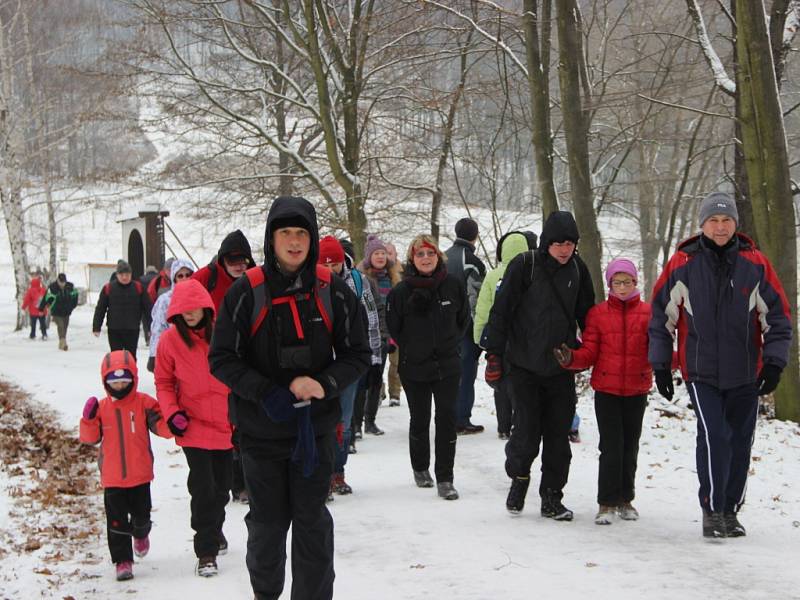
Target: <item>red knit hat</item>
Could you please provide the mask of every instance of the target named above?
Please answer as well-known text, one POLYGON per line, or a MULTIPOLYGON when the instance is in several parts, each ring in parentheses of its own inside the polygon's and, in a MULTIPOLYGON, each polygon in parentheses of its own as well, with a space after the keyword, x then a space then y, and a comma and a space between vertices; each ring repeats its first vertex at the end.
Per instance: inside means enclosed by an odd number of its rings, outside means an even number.
POLYGON ((319 243, 319 253, 318 264, 344 263, 345 259, 344 251, 339 241, 332 236, 324 236, 319 243))

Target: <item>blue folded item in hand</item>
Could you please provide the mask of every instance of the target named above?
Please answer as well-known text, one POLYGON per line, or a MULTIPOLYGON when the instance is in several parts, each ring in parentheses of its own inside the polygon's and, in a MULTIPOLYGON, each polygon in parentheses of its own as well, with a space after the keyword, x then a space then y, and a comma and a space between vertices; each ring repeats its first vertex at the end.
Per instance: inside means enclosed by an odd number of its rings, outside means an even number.
POLYGON ((262 407, 269 418, 276 422, 286 422, 296 418, 296 410, 293 405, 298 401, 292 392, 287 388, 276 386, 267 395, 262 401, 262 407))
POLYGON ((319 459, 311 416, 311 405, 306 405, 297 409, 297 431, 298 439, 292 454, 292 460, 297 464, 302 464, 303 476, 309 478, 319 464, 319 459))
POLYGON ((287 388, 275 387, 262 401, 262 407, 268 417, 275 422, 288 422, 296 418, 297 424, 297 441, 292 453, 292 461, 296 464, 302 464, 303 476, 309 478, 318 465, 319 461, 311 415, 311 402, 301 403, 287 388))

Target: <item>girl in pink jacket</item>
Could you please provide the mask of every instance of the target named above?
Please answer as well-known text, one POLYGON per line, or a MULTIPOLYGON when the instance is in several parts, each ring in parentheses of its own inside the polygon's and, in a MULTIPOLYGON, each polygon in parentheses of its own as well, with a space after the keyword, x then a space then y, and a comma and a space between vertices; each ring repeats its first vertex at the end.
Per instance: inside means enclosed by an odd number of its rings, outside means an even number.
POLYGON ((228 388, 210 374, 208 362, 208 348, 212 332, 215 314, 214 304, 207 290, 197 280, 189 280, 174 289, 167 313, 167 320, 172 325, 160 337, 154 375, 158 402, 178 445, 182 447, 189 467, 188 488, 191 498, 191 525, 195 532, 194 548, 198 561, 196 571, 199 576, 208 577, 217 574, 216 556, 227 551, 227 542, 222 531, 232 474, 232 461, 231 426, 229 422, 227 406, 228 388))

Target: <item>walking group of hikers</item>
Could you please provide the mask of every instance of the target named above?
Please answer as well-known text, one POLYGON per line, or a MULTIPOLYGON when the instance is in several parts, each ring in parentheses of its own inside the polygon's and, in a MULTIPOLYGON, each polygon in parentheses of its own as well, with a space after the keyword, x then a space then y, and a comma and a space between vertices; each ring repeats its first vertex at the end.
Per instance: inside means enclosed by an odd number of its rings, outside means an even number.
MULTIPOLYGON (((263 265, 255 266, 247 239, 238 231, 226 237, 213 263, 195 272, 188 262, 176 259, 150 286, 161 291, 152 310, 149 369, 154 371, 157 400, 137 391, 136 341, 139 323, 152 302, 146 290, 131 284, 124 263, 100 295, 92 329, 97 336, 105 316, 111 349, 100 365, 105 397, 87 400, 79 432, 82 442, 102 444, 102 471, 109 546, 119 580, 132 578, 132 558, 148 552, 153 467, 147 431, 175 439, 186 455, 197 575, 216 575, 216 557, 228 548, 222 529, 231 487, 249 503, 246 562, 256 599, 278 598, 284 588, 287 532, 292 525, 292 598, 333 598, 333 521, 325 503, 331 494, 353 492, 343 476, 352 439, 384 433, 376 424, 385 364, 394 360, 409 409, 410 481, 450 501, 458 498, 454 475, 457 436, 484 430, 471 421, 478 356, 486 351, 486 382, 494 389, 498 437, 507 440, 505 470, 511 482, 505 505, 512 515, 523 511, 534 461, 541 449, 540 508, 542 516, 568 522, 574 515, 563 503, 571 458, 569 437, 576 408, 575 371, 591 368, 600 443, 596 524, 638 519, 634 501, 639 436, 654 372, 658 392, 670 401, 674 395, 672 369, 680 367, 698 417, 697 466, 704 537, 734 537, 746 535, 737 515, 744 497, 759 396, 774 391, 788 357, 791 329, 787 299, 770 263, 737 228, 736 204, 728 194, 713 193, 702 201, 699 214, 700 233, 681 243, 656 283, 651 304, 640 298, 638 271, 631 260, 618 256, 604 270, 609 298, 596 305, 590 272, 577 252, 579 232, 572 214, 558 210, 547 217, 540 235, 513 231, 502 238, 497 249, 498 266, 488 273, 475 254, 479 226, 469 218, 457 222, 455 244, 444 253, 428 234, 413 238, 402 265, 389 246, 370 235, 362 262, 356 266, 351 246, 330 236, 320 239, 314 206, 301 197, 280 197, 273 201, 266 222, 263 265), (433 474, 429 429, 434 414, 433 474)), ((390 378, 389 404, 399 404, 400 391, 390 378)))

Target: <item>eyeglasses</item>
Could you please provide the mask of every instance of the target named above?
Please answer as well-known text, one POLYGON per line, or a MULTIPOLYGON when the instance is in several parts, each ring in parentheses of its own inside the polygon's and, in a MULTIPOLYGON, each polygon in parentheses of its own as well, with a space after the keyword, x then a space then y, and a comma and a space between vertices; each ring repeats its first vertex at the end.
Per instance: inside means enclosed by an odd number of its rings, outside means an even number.
POLYGON ((224 262, 232 266, 242 264, 246 264, 248 261, 246 257, 237 255, 237 256, 224 256, 224 262))
POLYGON ((414 257, 422 259, 423 258, 431 258, 437 256, 437 253, 433 250, 418 250, 414 252, 414 257))
POLYGON ((175 280, 179 280, 186 279, 190 278, 192 274, 190 273, 177 273, 174 278, 175 280))
POLYGON ((635 281, 631 279, 619 280, 612 279, 610 284, 614 287, 626 287, 630 286, 635 285, 635 281))

